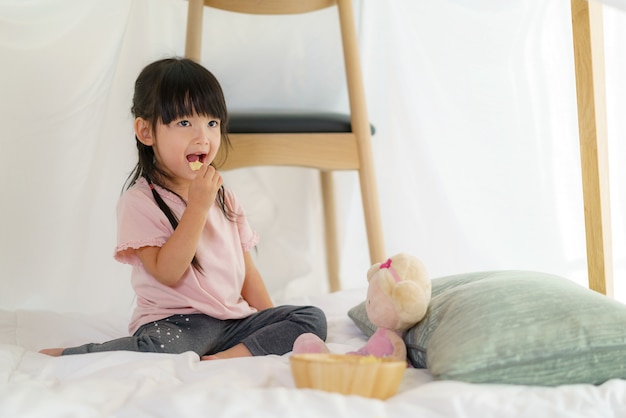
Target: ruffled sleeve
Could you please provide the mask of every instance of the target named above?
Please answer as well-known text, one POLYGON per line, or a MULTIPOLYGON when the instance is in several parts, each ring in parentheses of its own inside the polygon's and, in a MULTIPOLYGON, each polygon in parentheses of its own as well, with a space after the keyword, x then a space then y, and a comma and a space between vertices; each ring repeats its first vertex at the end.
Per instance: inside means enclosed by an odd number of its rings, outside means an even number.
POLYGON ((117 243, 114 254, 114 258, 121 263, 139 265, 140 261, 136 255, 136 249, 148 246, 162 246, 173 233, 173 229, 165 216, 154 200, 147 185, 139 182, 134 186, 125 192, 120 199, 117 206, 117 243))

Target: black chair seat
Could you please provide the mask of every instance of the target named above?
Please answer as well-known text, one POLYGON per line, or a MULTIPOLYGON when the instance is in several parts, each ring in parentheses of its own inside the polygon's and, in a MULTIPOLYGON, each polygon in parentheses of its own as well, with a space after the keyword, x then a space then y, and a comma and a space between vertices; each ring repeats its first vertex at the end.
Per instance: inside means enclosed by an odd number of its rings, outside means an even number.
MULTIPOLYGON (((310 112, 277 112, 261 111, 259 112, 234 112, 230 114, 230 119, 228 129, 229 133, 243 134, 248 133, 333 133, 352 132, 350 119, 349 115, 338 113, 310 112)), ((370 124, 372 135, 375 131, 374 126, 370 124)))

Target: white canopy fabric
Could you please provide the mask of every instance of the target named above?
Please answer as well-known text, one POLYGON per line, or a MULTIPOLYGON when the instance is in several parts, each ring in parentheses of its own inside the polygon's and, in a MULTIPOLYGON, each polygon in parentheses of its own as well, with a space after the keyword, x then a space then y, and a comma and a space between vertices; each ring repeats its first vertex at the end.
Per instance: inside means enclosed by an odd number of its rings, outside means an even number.
MULTIPOLYGON (((525 269, 561 274, 586 286, 587 272, 569 0, 464 1, 366 0, 357 3, 362 58, 370 118, 377 128, 373 141, 387 253, 408 252, 422 259, 433 277, 476 270, 525 269)), ((130 311, 134 302, 127 268, 112 259, 116 233, 115 204, 136 159, 130 104, 134 80, 143 66, 158 58, 183 54, 187 2, 180 0, 0 0, 0 189, 2 193, 0 247, 0 308, 87 312, 130 311)), ((330 9, 292 18, 248 16, 206 9, 203 62, 222 82, 230 109, 282 107, 347 110, 342 66, 329 63, 340 55, 334 10, 330 9)), ((256 261, 275 299, 326 291, 317 173, 303 168, 254 168, 225 173, 227 181, 243 201, 254 228, 262 234, 256 261)), ((616 298, 626 302, 626 76, 626 1, 612 0, 605 7, 605 43, 615 290, 616 298)), ((365 286, 369 264, 356 174, 338 173, 338 189, 342 283, 345 288, 365 286)))

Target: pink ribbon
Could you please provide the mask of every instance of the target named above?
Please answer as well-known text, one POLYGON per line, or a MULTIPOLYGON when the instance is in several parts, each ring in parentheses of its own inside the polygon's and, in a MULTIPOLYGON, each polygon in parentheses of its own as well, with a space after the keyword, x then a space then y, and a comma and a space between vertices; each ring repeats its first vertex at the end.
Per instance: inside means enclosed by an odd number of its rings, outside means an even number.
POLYGON ((396 283, 399 283, 401 280, 396 271, 391 266, 392 260, 390 257, 389 259, 380 265, 380 269, 388 269, 394 279, 396 283))

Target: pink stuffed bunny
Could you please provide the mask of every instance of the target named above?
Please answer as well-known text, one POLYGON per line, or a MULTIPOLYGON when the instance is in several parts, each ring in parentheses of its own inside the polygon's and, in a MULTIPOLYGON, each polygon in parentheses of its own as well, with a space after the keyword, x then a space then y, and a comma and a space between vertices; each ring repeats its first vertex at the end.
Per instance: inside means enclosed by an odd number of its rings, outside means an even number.
MULTIPOLYGON (((402 337, 404 332, 417 323, 425 316, 431 297, 431 282, 421 261, 416 258, 400 252, 383 263, 377 263, 370 267, 367 276, 369 282, 366 301, 366 311, 368 318, 377 328, 365 345, 356 351, 348 354, 371 355, 378 357, 389 357, 405 361, 407 355, 406 346, 402 337)), ((294 342, 293 353, 326 353, 330 351, 322 340, 313 334, 303 334, 294 342)))

